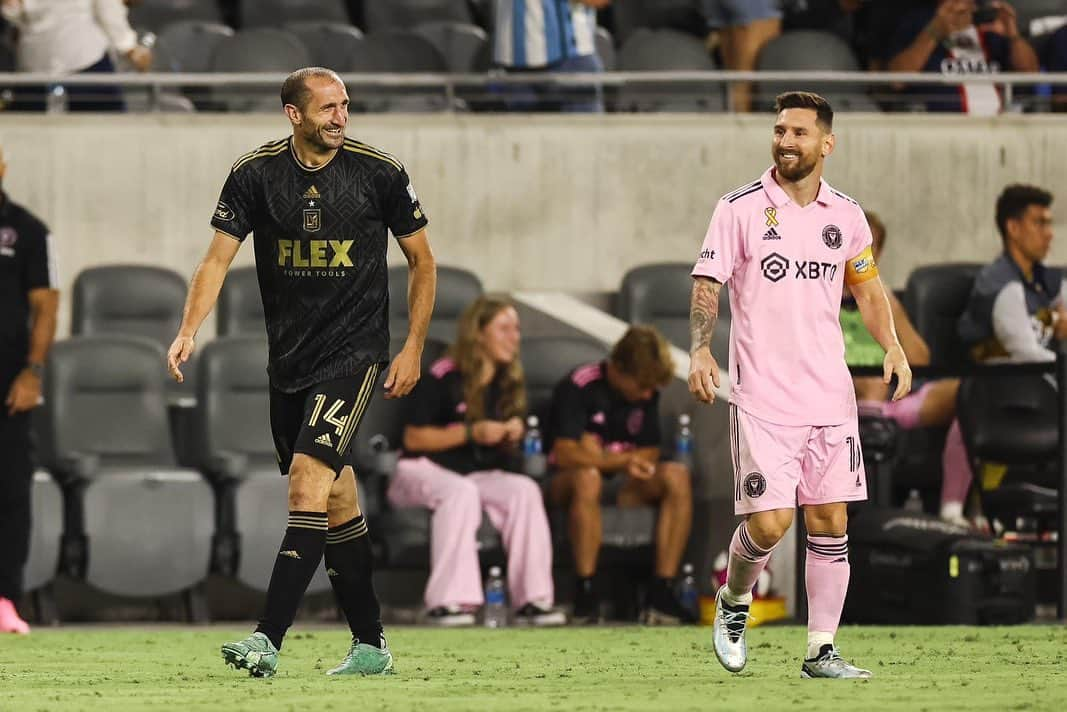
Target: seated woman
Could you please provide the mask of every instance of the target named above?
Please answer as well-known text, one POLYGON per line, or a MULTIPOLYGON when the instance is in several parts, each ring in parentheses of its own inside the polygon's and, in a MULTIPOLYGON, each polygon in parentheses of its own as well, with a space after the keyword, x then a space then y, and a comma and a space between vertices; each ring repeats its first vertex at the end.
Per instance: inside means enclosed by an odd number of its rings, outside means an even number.
MULTIPOLYGON (((856 377, 854 381, 860 414, 871 414, 894 420, 901 429, 950 425, 942 454, 943 477, 941 495, 940 516, 947 521, 968 525, 963 513, 965 501, 973 479, 973 474, 956 415, 956 401, 959 379, 942 379, 928 382, 901 400, 894 402, 888 400, 888 386, 878 377, 856 377)), ((845 339, 846 361, 851 366, 882 366, 884 355, 881 348, 865 328, 855 303, 846 285, 840 319, 845 339)), ((899 300, 892 292, 888 291, 897 333, 909 362, 913 366, 929 365, 930 360, 929 348, 912 324, 899 300)), ((876 214, 867 211, 866 216, 873 235, 872 249, 876 262, 881 257, 886 238, 885 226, 876 214)))
POLYGON ((411 419, 403 435, 404 456, 400 460, 386 496, 394 507, 423 507, 433 510, 431 537, 431 571, 424 595, 430 623, 447 626, 474 624, 474 614, 484 602, 476 536, 484 510, 501 534, 508 558, 508 584, 517 622, 538 625, 564 624, 563 613, 552 608, 554 596, 551 536, 540 487, 529 477, 507 471, 524 433, 526 398, 523 372, 519 358, 520 325, 516 308, 506 299, 482 296, 466 309, 459 323, 457 341, 447 356, 435 361, 416 387, 411 419))

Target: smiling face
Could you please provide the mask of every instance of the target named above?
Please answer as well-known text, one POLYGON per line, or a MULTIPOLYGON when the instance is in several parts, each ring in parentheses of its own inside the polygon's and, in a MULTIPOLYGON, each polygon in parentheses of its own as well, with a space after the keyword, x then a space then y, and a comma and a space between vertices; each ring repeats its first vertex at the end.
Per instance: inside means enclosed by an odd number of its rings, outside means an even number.
POLYGON ((329 77, 323 76, 313 76, 305 79, 307 97, 302 108, 289 103, 285 107, 295 133, 305 142, 321 152, 336 150, 343 145, 349 113, 349 97, 343 84, 329 77))
POLYGON ((514 307, 506 306, 498 311, 485 325, 481 330, 478 338, 479 344, 485 356, 497 366, 507 365, 515 361, 518 355, 521 331, 518 313, 514 307))
POLYGON ((815 109, 799 108, 788 108, 779 112, 773 131, 772 146, 772 156, 778 175, 791 182, 796 182, 805 178, 818 169, 820 174, 823 160, 833 149, 833 134, 820 124, 815 109))

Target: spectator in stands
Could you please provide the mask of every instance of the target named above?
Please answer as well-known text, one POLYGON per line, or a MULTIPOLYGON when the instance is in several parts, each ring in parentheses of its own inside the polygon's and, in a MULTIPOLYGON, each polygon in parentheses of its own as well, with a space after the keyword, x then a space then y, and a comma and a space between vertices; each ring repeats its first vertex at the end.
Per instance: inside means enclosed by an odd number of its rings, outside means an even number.
POLYGON ((1047 362, 1056 360, 1052 341, 1067 338, 1067 309, 1064 304, 1063 273, 1059 269, 1047 267, 1042 263, 1049 251, 1053 235, 1051 210, 1052 194, 1042 189, 1027 185, 1008 185, 997 199, 996 221, 1003 245, 1003 253, 978 274, 966 309, 959 321, 959 334, 976 361, 1047 362))
MULTIPOLYGON (((904 18, 891 43, 889 69, 896 72, 930 72, 951 76, 986 75, 1002 71, 1039 72, 1038 59, 1033 49, 1019 33, 1015 11, 1009 3, 1001 0, 983 0, 980 14, 975 0, 939 0, 937 6, 913 11, 904 18)), ((952 111, 984 116, 995 115, 1003 109, 1002 98, 993 83, 965 82, 957 86, 927 85, 908 88, 908 93, 925 106, 928 111, 952 111)))
MULTIPOLYGON (((123 55, 140 71, 148 71, 152 62, 152 51, 139 44, 137 34, 129 25, 126 6, 123 0, 0 0, 4 17, 18 29, 18 66, 21 71, 62 74, 81 73, 113 73, 115 69, 110 53, 112 49, 123 55)), ((70 86, 65 89, 69 111, 121 111, 125 107, 120 88, 112 84, 70 86)), ((43 110, 46 105, 46 87, 34 87, 27 90, 26 98, 18 100, 17 107, 26 110, 43 110)))
MULTIPOLYGON (((941 496, 940 517, 957 524, 969 525, 963 515, 964 505, 973 477, 956 412, 956 398, 959 385, 959 379, 941 379, 928 382, 898 401, 889 401, 890 390, 880 377, 854 377, 859 413, 891 419, 904 430, 922 427, 949 427, 942 453, 943 478, 941 496)), ((881 366, 884 356, 882 349, 865 328, 851 293, 846 284, 840 319, 845 342, 846 360, 849 366, 881 366)), ((915 329, 899 299, 889 290, 887 291, 898 335, 909 364, 922 366, 930 364, 929 347, 915 329)), ((867 211, 866 215, 873 237, 872 252, 877 263, 883 253, 887 232, 884 224, 876 214, 867 211)))
POLYGON ((540 487, 529 477, 511 472, 517 445, 523 437, 526 395, 519 353, 520 330, 518 313, 509 300, 483 295, 463 312, 452 352, 434 363, 416 387, 411 419, 404 432, 404 457, 400 460, 387 494, 394 507, 424 507, 432 510, 431 571, 424 596, 430 623, 447 626, 474 624, 474 613, 484 602, 476 538, 484 509, 495 527, 500 530, 508 558, 507 575, 517 620, 534 625, 564 624, 563 612, 553 609, 552 542, 540 487))
MULTIPOLYGON (((55 333, 58 296, 53 256, 47 227, 27 210, 14 203, 0 189, 0 393, 5 397, 0 413, 0 543, 0 632, 28 634, 29 627, 14 607, 22 593, 22 579, 29 548, 33 465, 31 459, 30 412, 40 403, 43 368, 55 333)), ((0 150, 0 185, 6 167, 0 150)))
POLYGON ((611 488, 620 507, 659 504, 654 577, 643 616, 650 623, 694 622, 693 616, 675 599, 673 584, 690 531, 692 508, 689 468, 679 463, 660 460, 659 390, 673 377, 673 364, 666 341, 652 326, 634 326, 615 344, 607 360, 577 367, 556 386, 552 400, 549 436, 554 440, 551 452, 557 471, 550 483, 550 498, 554 504, 569 507, 569 528, 577 579, 573 621, 594 622, 599 618, 599 603, 593 583, 602 536, 600 504, 603 490, 611 488))
MULTIPOLYGON (((780 34, 782 18, 779 0, 701 0, 709 30, 715 34, 725 67, 730 70, 754 71, 759 52, 766 43, 780 34)), ((733 106, 736 111, 749 112, 752 106, 751 83, 739 82, 732 85, 731 89, 733 106)))
MULTIPOLYGON (((596 10, 609 6, 612 0, 495 0, 495 30, 493 34, 493 55, 495 64, 510 73, 600 73, 604 69, 595 48, 596 10)), ((548 85, 522 85, 502 87, 509 110, 526 111, 603 112, 602 89, 598 86, 562 89, 548 85)))

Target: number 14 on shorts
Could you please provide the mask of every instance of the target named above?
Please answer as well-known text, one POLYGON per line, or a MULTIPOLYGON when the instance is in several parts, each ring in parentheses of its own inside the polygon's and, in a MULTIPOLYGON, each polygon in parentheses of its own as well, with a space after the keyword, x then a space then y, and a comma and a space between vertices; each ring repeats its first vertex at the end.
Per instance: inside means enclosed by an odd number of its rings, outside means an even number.
POLYGON ((315 403, 311 416, 308 423, 308 427, 315 427, 321 415, 323 421, 331 425, 335 426, 335 432, 337 436, 342 436, 347 420, 348 415, 337 416, 344 406, 345 401, 337 398, 322 416, 322 412, 328 399, 326 395, 317 393, 314 397, 315 403))

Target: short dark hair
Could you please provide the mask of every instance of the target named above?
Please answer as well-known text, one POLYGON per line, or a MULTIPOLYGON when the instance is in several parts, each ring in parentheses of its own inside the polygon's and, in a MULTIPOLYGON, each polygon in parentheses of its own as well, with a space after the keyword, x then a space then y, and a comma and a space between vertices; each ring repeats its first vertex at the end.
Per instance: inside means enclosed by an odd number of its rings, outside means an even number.
POLYGON ((669 345, 657 329, 647 325, 636 325, 630 327, 623 336, 613 347, 610 357, 611 362, 623 373, 633 378, 643 387, 662 387, 669 383, 673 377, 674 365, 669 345))
POLYGON ((1007 240, 1006 224, 1009 219, 1020 219, 1030 205, 1037 205, 1043 207, 1049 207, 1052 201, 1052 193, 1035 186, 1020 184, 1013 184, 1004 188, 996 202, 996 223, 1003 242, 1007 240))
POLYGON ((810 109, 815 111, 817 115, 817 121, 826 132, 832 131, 834 112, 829 102, 821 96, 812 92, 793 91, 780 94, 776 97, 775 106, 775 112, 779 113, 786 109, 797 108, 810 109))
POLYGON ((307 79, 314 77, 328 78, 342 84, 340 77, 332 70, 321 67, 306 67, 290 73, 282 84, 280 96, 283 107, 290 104, 300 109, 304 109, 311 96, 311 92, 307 85, 307 79))

